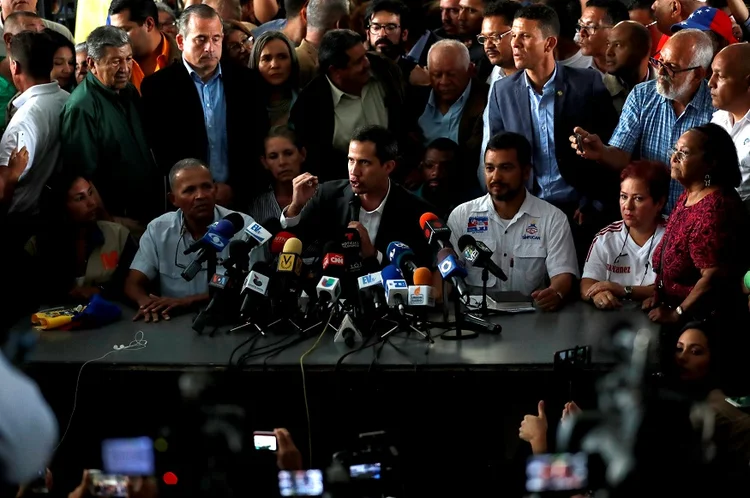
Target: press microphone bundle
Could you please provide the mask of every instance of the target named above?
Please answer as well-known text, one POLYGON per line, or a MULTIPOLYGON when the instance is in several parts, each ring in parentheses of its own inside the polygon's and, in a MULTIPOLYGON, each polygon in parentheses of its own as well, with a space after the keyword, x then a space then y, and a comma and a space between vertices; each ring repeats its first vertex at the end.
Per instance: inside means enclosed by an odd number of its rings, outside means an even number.
POLYGON ((413 276, 418 267, 414 261, 415 256, 410 247, 403 243, 395 241, 389 244, 387 248, 387 254, 390 261, 393 265, 400 270, 407 283, 413 283, 413 276))
MULTIPOLYGON (((209 270, 216 268, 216 254, 223 251, 225 247, 229 244, 230 239, 244 227, 244 220, 240 214, 236 213, 231 213, 217 222, 210 224, 205 235, 186 249, 183 254, 186 255, 196 252, 196 256, 189 266, 182 271, 181 277, 187 281, 191 281, 198 274, 202 267, 203 262, 209 261, 209 270)), ((212 270, 209 274, 213 274, 212 270)))
POLYGON ((390 310, 395 310, 382 320, 396 324, 380 336, 382 340, 399 331, 416 332, 431 343, 434 342, 429 332, 429 328, 426 322, 419 321, 417 316, 411 313, 407 313, 406 308, 409 298, 409 286, 403 278, 401 271, 395 265, 388 265, 381 272, 382 279, 385 290, 386 303, 390 310))
POLYGON ((484 317, 490 313, 487 307, 487 284, 490 273, 502 281, 507 281, 508 277, 503 271, 492 259, 493 252, 483 243, 477 240, 471 235, 465 234, 459 238, 458 243, 459 248, 465 260, 469 262, 474 266, 482 269, 482 294, 481 313, 484 317))

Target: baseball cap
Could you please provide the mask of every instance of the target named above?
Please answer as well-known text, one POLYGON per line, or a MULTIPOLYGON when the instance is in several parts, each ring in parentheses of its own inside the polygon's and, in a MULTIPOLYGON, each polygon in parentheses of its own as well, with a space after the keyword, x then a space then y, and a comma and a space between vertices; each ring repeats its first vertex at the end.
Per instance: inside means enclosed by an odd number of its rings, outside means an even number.
POLYGON ((730 43, 737 43, 738 41, 734 36, 732 32, 732 21, 726 13, 718 9, 711 7, 706 6, 696 9, 685 21, 671 25, 671 31, 675 33, 680 30, 685 29, 698 29, 702 31, 712 31, 722 37, 730 43))

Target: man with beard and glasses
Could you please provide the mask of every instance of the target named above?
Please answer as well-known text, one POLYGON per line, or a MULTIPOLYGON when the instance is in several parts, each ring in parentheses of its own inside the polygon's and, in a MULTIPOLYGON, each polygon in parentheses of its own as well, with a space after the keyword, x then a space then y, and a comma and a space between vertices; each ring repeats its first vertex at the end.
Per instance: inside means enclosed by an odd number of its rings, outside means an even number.
MULTIPOLYGON (((626 100, 618 125, 609 141, 609 145, 604 145, 600 137, 578 126, 572 131, 581 137, 570 136, 570 145, 582 157, 598 161, 604 167, 619 171, 629 164, 633 155, 639 155, 641 159, 670 164, 670 149, 687 129, 707 123, 711 120, 714 110, 705 77, 713 57, 712 41, 705 33, 694 29, 687 29, 678 32, 670 38, 661 51, 661 60, 650 59, 657 71, 657 80, 637 84, 626 100)), ((679 183, 672 179, 666 213, 670 213, 683 190, 679 183)))
MULTIPOLYGON (((450 215, 447 224, 452 233, 452 244, 457 247, 459 238, 465 233, 482 242, 493 251, 492 259, 509 278, 503 282, 490 274, 487 283, 488 288, 497 291, 516 291, 532 297, 537 307, 545 311, 552 311, 559 308, 571 291, 574 279, 578 278, 578 264, 571 231, 566 215, 562 211, 528 192, 525 186, 532 172, 532 146, 524 136, 510 132, 504 132, 491 137, 485 155, 485 179, 489 194, 460 205, 450 215)), ((467 284, 475 286, 482 286, 482 269, 468 264, 467 284)))
POLYGON ((405 4, 398 0, 376 0, 369 4, 365 16, 367 27, 367 40, 370 49, 378 52, 395 62, 405 53, 404 45, 408 38, 408 10, 405 4))

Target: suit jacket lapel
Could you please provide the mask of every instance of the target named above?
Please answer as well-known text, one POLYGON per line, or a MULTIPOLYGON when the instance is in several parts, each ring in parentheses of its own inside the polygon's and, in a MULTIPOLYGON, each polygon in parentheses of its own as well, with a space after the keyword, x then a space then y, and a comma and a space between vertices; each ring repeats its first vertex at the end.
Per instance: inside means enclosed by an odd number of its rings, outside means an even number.
POLYGON ((557 70, 554 83, 555 87, 554 123, 558 123, 558 118, 564 116, 564 112, 563 111, 567 94, 567 84, 564 73, 564 66, 557 64, 557 70))
MULTIPOLYGON (((528 90, 526 86, 526 78, 524 74, 521 74, 515 89, 516 96, 515 103, 517 107, 517 111, 516 113, 520 120, 520 132, 530 138, 533 134, 531 115, 528 90)), ((508 130, 512 132, 517 130, 508 130)))
POLYGON ((341 222, 340 225, 346 227, 349 225, 350 219, 349 213, 350 209, 349 207, 350 203, 354 196, 354 194, 351 186, 348 182, 343 191, 343 195, 338 199, 338 204, 336 211, 339 213, 341 222))

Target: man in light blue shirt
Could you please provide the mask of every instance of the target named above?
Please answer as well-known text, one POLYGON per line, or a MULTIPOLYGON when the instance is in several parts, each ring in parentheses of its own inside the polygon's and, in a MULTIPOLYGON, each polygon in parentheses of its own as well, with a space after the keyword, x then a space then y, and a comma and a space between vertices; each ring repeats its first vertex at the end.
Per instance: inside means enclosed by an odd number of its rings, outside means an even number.
POLYGON ((459 143, 459 124, 471 91, 472 84, 470 74, 471 63, 468 50, 464 44, 455 40, 440 40, 431 47, 428 54, 428 69, 432 87, 427 105, 418 122, 425 146, 437 138, 447 138, 459 143))
MULTIPOLYGON (((208 282, 214 272, 205 261, 196 277, 189 281, 184 280, 181 275, 194 259, 194 255, 185 255, 184 251, 205 234, 209 224, 220 220, 233 212, 216 204, 216 187, 206 166, 196 159, 186 159, 177 163, 170 171, 170 200, 178 209, 174 212, 167 213, 150 222, 140 242, 140 246, 132 263, 125 285, 125 294, 139 305, 139 310, 134 319, 143 317, 145 321, 157 321, 161 318, 168 320, 173 311, 191 308, 208 300, 208 282)), ((228 243, 217 256, 216 273, 224 274, 223 262, 229 257, 228 243)), ((239 212, 243 219, 245 228, 254 221, 248 216, 239 212)), ((256 251, 252 251, 251 260, 257 259, 256 251)), ((244 232, 240 231, 235 237, 239 236, 244 232)))

